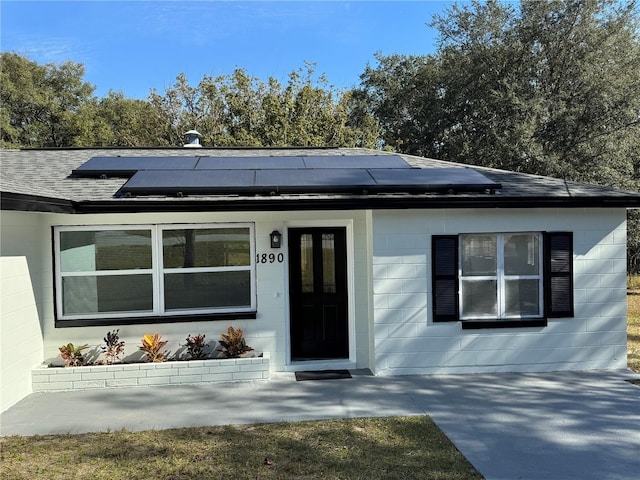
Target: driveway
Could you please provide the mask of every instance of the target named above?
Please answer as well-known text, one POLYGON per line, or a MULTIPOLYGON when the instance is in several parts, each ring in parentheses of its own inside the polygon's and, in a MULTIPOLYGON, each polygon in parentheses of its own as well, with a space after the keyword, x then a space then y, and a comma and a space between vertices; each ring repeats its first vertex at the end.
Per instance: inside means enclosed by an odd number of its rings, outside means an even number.
POLYGON ((151 388, 142 387, 99 391, 46 393, 32 394, 0 416, 1 435, 25 435, 115 430, 119 429, 140 430, 195 426, 339 418, 405 415, 429 415, 473 465, 489 480, 591 480, 638 480, 640 473, 640 387, 625 381, 636 376, 626 372, 561 372, 532 374, 487 374, 444 376, 379 377, 356 375, 350 379, 296 382, 291 374, 278 374, 269 382, 259 383, 151 388))

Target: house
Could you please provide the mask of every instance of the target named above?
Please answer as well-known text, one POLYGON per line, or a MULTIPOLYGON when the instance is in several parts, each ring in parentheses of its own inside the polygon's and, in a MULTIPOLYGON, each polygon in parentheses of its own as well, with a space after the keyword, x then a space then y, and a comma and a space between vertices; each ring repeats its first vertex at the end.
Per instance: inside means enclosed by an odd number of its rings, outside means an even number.
POLYGON ((640 194, 543 177, 364 149, 342 148, 172 148, 164 149, 70 149, 1 151, 2 359, 3 393, 16 392, 25 374, 19 370, 59 359, 58 346, 68 343, 98 345, 106 332, 118 328, 132 355, 144 333, 160 332, 176 351, 188 334, 204 333, 213 340, 230 324, 244 329, 250 346, 270 353, 271 371, 368 368, 376 375, 608 369, 626 368, 626 209, 640 206, 640 194))

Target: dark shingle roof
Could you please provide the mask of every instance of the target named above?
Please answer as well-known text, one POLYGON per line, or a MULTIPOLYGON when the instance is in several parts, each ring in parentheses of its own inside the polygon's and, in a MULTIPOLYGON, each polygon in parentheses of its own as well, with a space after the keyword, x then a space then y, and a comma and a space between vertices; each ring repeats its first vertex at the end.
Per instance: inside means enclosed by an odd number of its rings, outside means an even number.
MULTIPOLYGON (((640 207, 640 194, 539 176, 478 167, 472 168, 503 187, 494 193, 401 193, 369 195, 337 194, 306 194, 270 196, 202 195, 184 197, 154 196, 123 198, 115 195, 125 182, 126 178, 71 178, 70 173, 94 156, 139 156, 143 157, 193 156, 228 157, 232 156, 371 155, 386 155, 385 152, 353 148, 287 149, 62 149, 40 150, 0 150, 0 187, 3 209, 82 212, 110 212, 180 210, 261 210, 375 208, 458 208, 481 207, 541 207, 545 206, 566 207, 640 207)), ((407 155, 400 156, 415 168, 471 168, 466 165, 407 155)))

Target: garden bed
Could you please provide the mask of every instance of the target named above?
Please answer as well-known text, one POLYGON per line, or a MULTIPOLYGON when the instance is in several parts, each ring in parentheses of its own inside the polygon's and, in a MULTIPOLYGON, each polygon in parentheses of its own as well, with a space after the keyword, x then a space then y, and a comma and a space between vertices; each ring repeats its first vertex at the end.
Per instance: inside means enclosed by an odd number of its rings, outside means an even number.
POLYGON ((259 356, 254 353, 251 357, 179 361, 170 361, 158 363, 122 363, 110 365, 98 365, 71 367, 64 368, 60 367, 41 366, 32 370, 32 387, 34 392, 64 391, 141 386, 186 385, 269 380, 269 353, 264 353, 259 356))

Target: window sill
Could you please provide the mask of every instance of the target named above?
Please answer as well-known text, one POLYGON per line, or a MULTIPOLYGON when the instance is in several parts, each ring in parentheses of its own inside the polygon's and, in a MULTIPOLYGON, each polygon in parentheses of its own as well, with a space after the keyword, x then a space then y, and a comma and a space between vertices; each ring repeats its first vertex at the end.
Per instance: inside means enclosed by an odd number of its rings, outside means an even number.
POLYGON ((538 327, 547 327, 547 318, 534 318, 532 319, 513 319, 509 320, 489 319, 476 319, 463 320, 461 321, 462 329, 474 329, 515 328, 538 327))
POLYGON ((239 312, 181 315, 173 315, 142 317, 104 318, 87 319, 65 320, 55 320, 55 328, 94 326, 113 326, 176 323, 206 321, 225 321, 247 319, 257 319, 257 311, 250 311, 248 312, 239 312))

